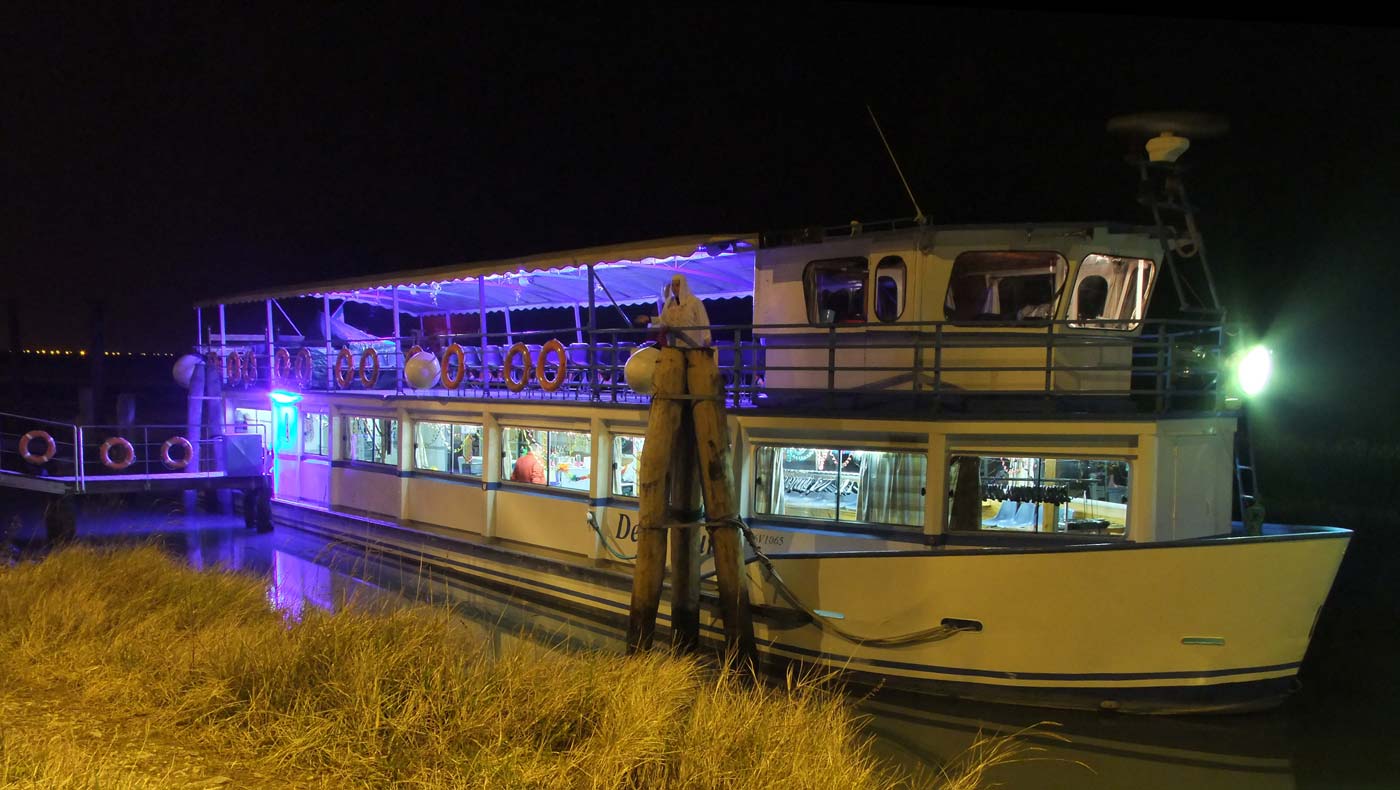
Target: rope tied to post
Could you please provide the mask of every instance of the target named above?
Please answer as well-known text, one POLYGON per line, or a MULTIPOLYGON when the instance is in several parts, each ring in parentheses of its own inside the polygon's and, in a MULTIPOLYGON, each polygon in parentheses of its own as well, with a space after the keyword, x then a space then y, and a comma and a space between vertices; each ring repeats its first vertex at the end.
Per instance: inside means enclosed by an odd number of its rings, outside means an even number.
POLYGON ((751 528, 737 514, 709 521, 705 525, 709 528, 723 527, 739 529, 751 550, 781 597, 804 614, 820 629, 851 642, 874 647, 901 647, 943 641, 963 631, 974 630, 967 626, 940 625, 917 631, 886 637, 869 637, 856 634, 838 626, 804 603, 780 576, 769 557, 759 548, 751 528))

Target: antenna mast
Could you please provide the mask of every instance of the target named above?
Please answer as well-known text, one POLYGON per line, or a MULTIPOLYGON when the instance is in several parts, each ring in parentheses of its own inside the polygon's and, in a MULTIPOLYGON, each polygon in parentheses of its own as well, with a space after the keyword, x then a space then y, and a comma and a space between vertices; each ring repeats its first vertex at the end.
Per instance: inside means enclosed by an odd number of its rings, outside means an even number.
POLYGON ((916 199, 905 177, 894 153, 891 148, 871 107, 867 103, 866 108, 885 148, 915 209, 916 214, 915 221, 921 225, 926 222, 926 218, 918 204, 916 199))

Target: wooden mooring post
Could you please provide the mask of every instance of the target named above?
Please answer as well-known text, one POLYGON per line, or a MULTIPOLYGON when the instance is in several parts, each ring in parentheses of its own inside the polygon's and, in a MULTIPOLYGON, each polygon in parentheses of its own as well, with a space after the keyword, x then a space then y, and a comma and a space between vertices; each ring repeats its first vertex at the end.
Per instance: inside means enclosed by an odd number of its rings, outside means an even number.
POLYGON ((743 537, 737 523, 738 511, 733 485, 731 457, 722 385, 712 348, 661 348, 652 384, 653 394, 639 476, 639 531, 628 632, 628 652, 650 649, 664 579, 668 533, 675 531, 671 544, 673 644, 687 650, 699 642, 699 576, 700 560, 698 527, 676 527, 675 524, 693 524, 700 514, 696 503, 697 477, 715 561, 727 653, 733 663, 750 671, 758 666, 743 560, 743 537))

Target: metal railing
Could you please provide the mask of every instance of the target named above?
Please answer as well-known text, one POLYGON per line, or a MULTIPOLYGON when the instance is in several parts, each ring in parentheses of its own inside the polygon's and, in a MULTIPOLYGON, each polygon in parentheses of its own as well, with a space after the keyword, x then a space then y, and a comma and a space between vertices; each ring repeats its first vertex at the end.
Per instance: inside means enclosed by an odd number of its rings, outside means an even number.
MULTIPOLYGON (((1185 320, 1141 321, 1139 331, 1124 331, 1122 320, 1016 322, 904 322, 897 324, 745 324, 708 326, 730 407, 741 408, 816 399, 836 404, 858 396, 936 406, 955 401, 1034 397, 1080 399, 1131 396, 1140 411, 1218 410, 1225 329, 1217 322, 1185 320)), ((271 387, 317 391, 413 392, 402 374, 412 346, 433 354, 442 372, 424 392, 465 397, 639 403, 646 398, 628 389, 622 374, 630 355, 656 337, 648 328, 582 330, 583 343, 575 329, 418 336, 332 345, 312 342, 278 349, 282 364, 253 348, 228 351, 246 355, 260 372, 251 382, 228 379, 229 364, 221 363, 226 387, 271 387), (539 365, 541 350, 552 339, 563 345, 564 371, 559 370, 557 349, 539 365), (524 345, 525 352, 507 356, 513 345, 524 345), (454 345, 462 352, 445 354, 454 345)))
POLYGON ((74 483, 80 493, 90 480, 119 476, 152 477, 174 475, 219 474, 223 435, 204 427, 193 437, 186 425, 78 425, 0 412, 0 469, 5 473, 47 478, 74 483), (53 442, 53 452, 48 451, 48 440, 53 442))

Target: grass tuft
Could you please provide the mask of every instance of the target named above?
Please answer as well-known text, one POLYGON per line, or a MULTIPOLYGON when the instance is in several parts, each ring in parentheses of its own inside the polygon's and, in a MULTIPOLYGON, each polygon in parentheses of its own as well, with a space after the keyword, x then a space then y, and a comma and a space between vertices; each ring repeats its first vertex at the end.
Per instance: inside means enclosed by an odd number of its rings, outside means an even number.
POLYGON ((1025 756, 1013 743, 996 739, 955 776, 916 778, 896 773, 873 758, 859 715, 820 678, 791 678, 786 687, 754 687, 690 659, 656 653, 628 658, 548 647, 527 639, 504 639, 436 607, 411 606, 383 611, 351 605, 333 614, 307 606, 301 621, 289 621, 270 606, 263 580, 242 574, 192 570, 157 549, 71 547, 39 561, 0 569, 0 655, 5 656, 6 678, 0 687, 0 786, 60 788, 271 787, 886 788, 920 786, 972 787, 986 764, 1025 756))

